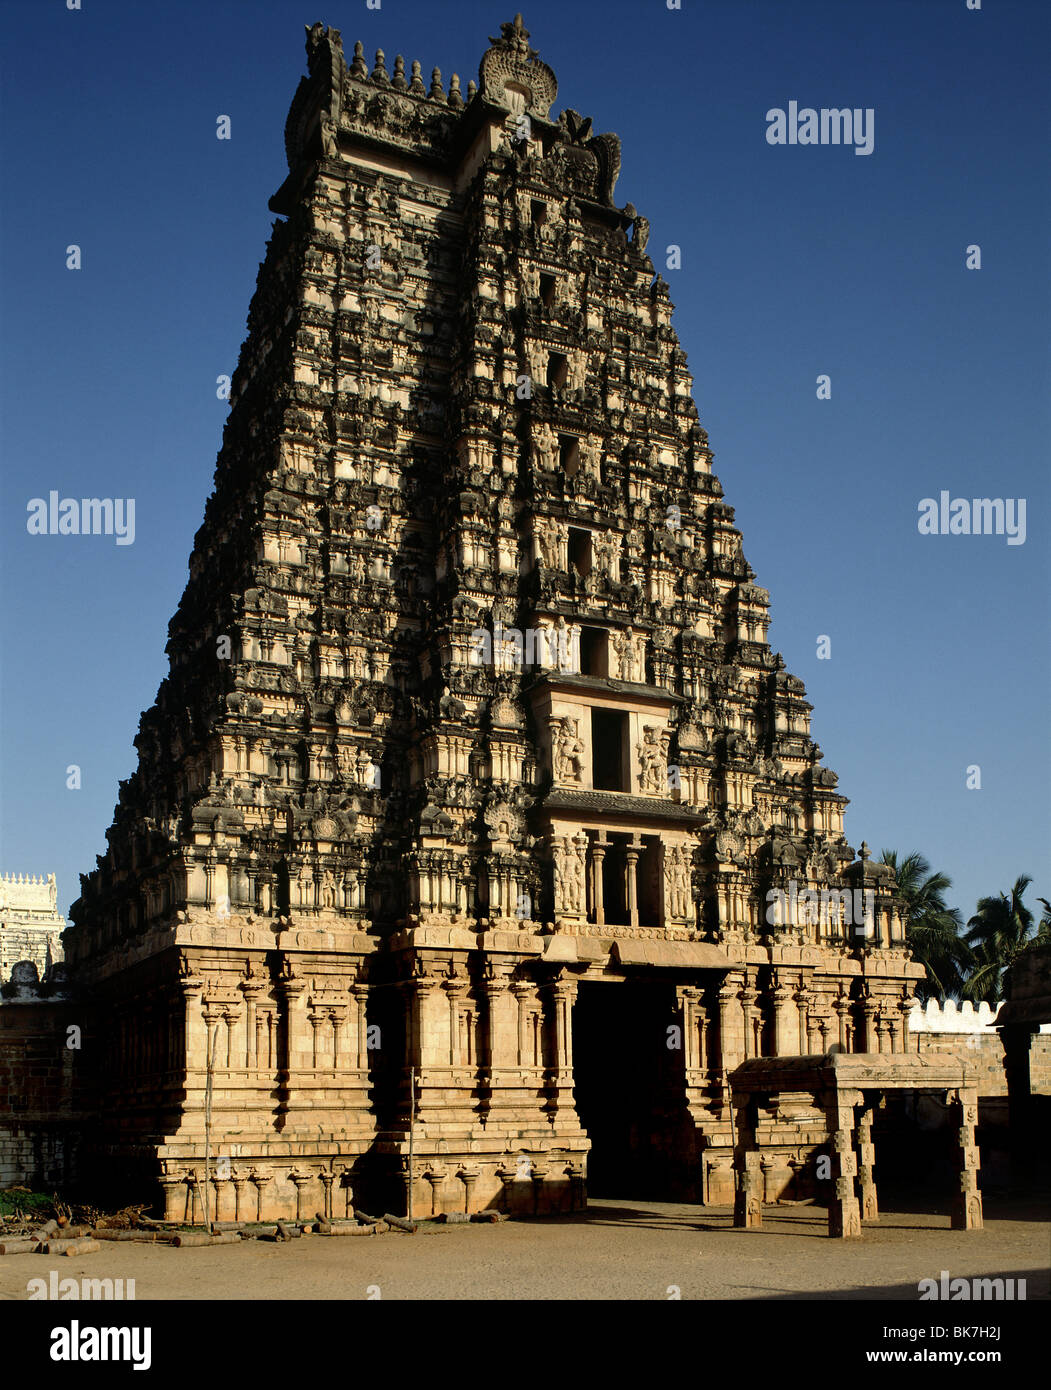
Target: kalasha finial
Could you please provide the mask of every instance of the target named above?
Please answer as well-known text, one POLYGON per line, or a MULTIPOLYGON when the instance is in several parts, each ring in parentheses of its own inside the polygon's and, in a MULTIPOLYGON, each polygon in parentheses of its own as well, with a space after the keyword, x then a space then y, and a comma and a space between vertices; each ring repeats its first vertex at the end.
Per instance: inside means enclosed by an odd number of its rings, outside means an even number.
POLYGON ((870 851, 867 843, 863 841, 860 848, 859 855, 860 859, 864 862, 870 858, 870 851))
POLYGON ((433 99, 440 100, 444 100, 445 93, 442 84, 442 77, 440 68, 436 67, 432 70, 432 78, 429 96, 433 99))
POLYGON ((462 108, 464 104, 462 95, 460 91, 460 80, 458 74, 454 73, 451 78, 448 99, 449 106, 458 109, 462 108))
POLYGON ((364 50, 362 41, 357 41, 354 46, 354 50, 352 62, 350 70, 351 76, 364 80, 368 78, 368 71, 367 64, 364 58, 364 50))
POLYGON ((421 75, 421 63, 417 60, 413 60, 411 67, 411 74, 410 91, 416 95, 425 96, 426 92, 421 75))
POLYGON ((390 80, 385 68, 385 55, 383 49, 378 49, 376 52, 374 69, 371 75, 371 80, 376 83, 384 86, 389 85, 390 80))
POLYGON ((538 56, 536 51, 531 48, 528 42, 530 35, 524 24, 521 13, 517 13, 513 22, 508 22, 501 24, 501 39, 490 37, 490 42, 493 46, 511 50, 515 56, 522 60, 528 60, 538 56))

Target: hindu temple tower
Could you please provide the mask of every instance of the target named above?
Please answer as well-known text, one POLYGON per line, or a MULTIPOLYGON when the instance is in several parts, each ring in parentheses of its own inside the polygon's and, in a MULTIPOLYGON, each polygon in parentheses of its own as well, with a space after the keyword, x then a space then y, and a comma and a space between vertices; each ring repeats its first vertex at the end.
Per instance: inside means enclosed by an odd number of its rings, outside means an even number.
MULTIPOLYGON (((204 1175, 206 1089, 211 1091, 209 1203, 221 1219, 405 1206, 410 1180, 415 1211, 569 1209, 591 1190, 731 1200, 729 1071, 749 1057, 904 1049, 913 979, 892 875, 846 845, 842 796, 812 737, 804 688, 767 644, 768 596, 747 563, 699 420, 666 286, 647 254, 647 219, 615 200, 621 144, 570 108, 552 115, 558 84, 517 16, 483 54, 477 83, 343 50, 339 32, 314 24, 284 133, 290 174, 269 204, 277 217, 252 301, 215 478, 168 643, 169 671, 137 735, 138 769, 122 786, 106 853, 84 881, 64 942, 71 972, 97 1007, 99 1121, 88 1146, 98 1173, 164 1191, 168 1216, 191 1211, 204 1175)), ((793 1097, 759 1126, 769 1190, 804 1189, 824 1119, 793 1097)))

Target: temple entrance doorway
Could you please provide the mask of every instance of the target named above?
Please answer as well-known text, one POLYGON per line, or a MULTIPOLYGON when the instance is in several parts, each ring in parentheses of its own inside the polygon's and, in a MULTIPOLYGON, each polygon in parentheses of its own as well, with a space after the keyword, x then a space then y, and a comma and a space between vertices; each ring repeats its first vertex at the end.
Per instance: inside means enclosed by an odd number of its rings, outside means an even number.
POLYGON ((676 1036, 680 1019, 672 982, 631 979, 581 981, 573 1011, 574 1090, 577 1112, 592 1145, 588 1158, 588 1196, 661 1200, 687 1200, 696 1193, 693 1127, 685 1107, 684 1054, 676 1036))

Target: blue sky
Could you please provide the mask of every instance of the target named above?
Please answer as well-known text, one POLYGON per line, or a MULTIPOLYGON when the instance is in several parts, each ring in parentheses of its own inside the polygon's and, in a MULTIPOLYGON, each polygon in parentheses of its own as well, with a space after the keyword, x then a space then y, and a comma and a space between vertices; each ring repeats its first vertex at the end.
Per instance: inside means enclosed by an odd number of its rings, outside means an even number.
MULTIPOLYGON (((849 842, 919 850, 954 880, 952 899, 969 916, 978 895, 1004 890, 1024 871, 1051 897, 1049 775, 1048 326, 1046 117, 1051 6, 1014 0, 884 0, 878 4, 784 0, 632 0, 533 0, 523 14, 535 46, 560 79, 555 111, 572 106, 624 141, 617 204, 632 202, 651 221, 650 254, 668 282, 716 468, 744 535, 745 554, 772 598, 771 642, 808 686, 815 735, 846 796, 849 842), (1027 540, 1011 547, 1004 536, 919 535, 918 503, 940 495, 1027 499, 1027 540), (768 145, 766 111, 789 105, 873 109, 875 149, 768 145), (665 247, 681 246, 682 269, 665 269, 665 247), (966 247, 981 246, 981 270, 965 268, 966 247), (818 375, 831 377, 831 399, 817 399, 818 375), (966 789, 970 765, 980 766, 981 789, 966 789), (831 637, 831 659, 817 659, 819 636, 831 637)), ((507 11, 496 4, 345 0, 179 0, 166 4, 5 0, 1 13, 3 206, 0 223, 0 464, 3 473, 0 749, 0 869, 57 875, 63 911, 104 845, 119 782, 136 765, 132 739, 166 669, 164 645, 208 492, 227 405, 216 397, 216 376, 233 370, 272 217, 266 202, 284 178, 283 123, 304 64, 304 26, 319 18, 367 47, 469 79, 507 11), (26 503, 55 489, 63 495, 136 499, 136 538, 28 535, 26 503), (68 245, 81 246, 82 269, 66 269, 68 245), (231 117, 231 140, 214 138, 220 114, 231 117), (68 765, 81 766, 81 789, 66 789, 68 765)))

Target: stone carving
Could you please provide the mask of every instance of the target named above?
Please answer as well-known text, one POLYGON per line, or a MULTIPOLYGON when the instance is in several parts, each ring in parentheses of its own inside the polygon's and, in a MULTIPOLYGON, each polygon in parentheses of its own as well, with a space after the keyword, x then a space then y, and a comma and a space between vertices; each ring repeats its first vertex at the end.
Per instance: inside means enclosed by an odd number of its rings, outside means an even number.
POLYGON ((667 746, 668 734, 654 725, 644 725, 643 730, 643 740, 636 748, 638 762, 640 791, 650 795, 663 795, 668 790, 667 773, 667 746))
POLYGON ((568 716, 562 719, 557 729, 554 753, 554 774, 556 782, 568 782, 581 784, 583 780, 585 747, 579 736, 578 721, 568 716))
POLYGON ((586 836, 581 832, 572 837, 557 837, 554 842, 554 868, 556 912, 579 913, 583 910, 585 890, 586 836))
POLYGON ((690 867, 691 861, 689 851, 683 847, 678 845, 669 847, 665 854, 664 869, 665 898, 669 914, 678 919, 687 918, 690 914, 691 889, 690 884, 690 867))

